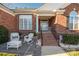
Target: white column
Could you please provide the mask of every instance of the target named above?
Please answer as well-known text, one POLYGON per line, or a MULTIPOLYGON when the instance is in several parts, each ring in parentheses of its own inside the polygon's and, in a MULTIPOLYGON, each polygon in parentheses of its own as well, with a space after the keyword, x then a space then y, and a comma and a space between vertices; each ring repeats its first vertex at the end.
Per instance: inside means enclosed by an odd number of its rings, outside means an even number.
POLYGON ((25 30, 24 22, 24 18, 23 21, 23 30, 25 30))
POLYGON ((38 15, 36 15, 36 32, 38 32, 38 26, 39 28, 38 23, 38 15))
POLYGON ((75 28, 74 29, 75 22, 74 24, 75 21, 73 16, 73 31, 75 28))
POLYGON ((79 15, 77 16, 78 24, 78 31, 79 29, 79 15))

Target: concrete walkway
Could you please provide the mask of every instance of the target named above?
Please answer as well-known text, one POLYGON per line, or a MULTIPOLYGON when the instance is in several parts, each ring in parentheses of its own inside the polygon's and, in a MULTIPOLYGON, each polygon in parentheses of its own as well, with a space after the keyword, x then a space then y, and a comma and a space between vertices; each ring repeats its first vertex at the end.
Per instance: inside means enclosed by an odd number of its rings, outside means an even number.
POLYGON ((61 47, 57 46, 42 46, 41 53, 42 56, 68 56, 66 53, 61 47))

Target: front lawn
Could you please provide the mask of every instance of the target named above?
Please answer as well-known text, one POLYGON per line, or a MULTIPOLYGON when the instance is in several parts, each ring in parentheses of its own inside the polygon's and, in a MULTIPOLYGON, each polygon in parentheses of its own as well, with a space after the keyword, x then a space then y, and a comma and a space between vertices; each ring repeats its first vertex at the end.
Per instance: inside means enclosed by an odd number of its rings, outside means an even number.
POLYGON ((0 52, 0 56, 18 56, 16 54, 8 53, 0 52))
POLYGON ((66 55, 71 56, 79 56, 79 51, 71 51, 66 53, 68 54, 66 55))

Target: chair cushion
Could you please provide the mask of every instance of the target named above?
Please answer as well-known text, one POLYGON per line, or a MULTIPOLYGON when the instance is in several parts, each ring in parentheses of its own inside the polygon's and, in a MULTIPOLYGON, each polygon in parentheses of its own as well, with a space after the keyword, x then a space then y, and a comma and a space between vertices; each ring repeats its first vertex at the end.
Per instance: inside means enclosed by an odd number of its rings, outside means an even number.
POLYGON ((28 42, 32 40, 32 39, 29 38, 24 41, 28 42))
POLYGON ((10 40, 19 40, 20 36, 19 38, 19 33, 14 32, 10 34, 10 40))
POLYGON ((21 44, 21 41, 11 41, 6 43, 9 45, 17 45, 21 44))
POLYGON ((33 38, 34 34, 33 33, 29 33, 28 37, 31 39, 33 38))

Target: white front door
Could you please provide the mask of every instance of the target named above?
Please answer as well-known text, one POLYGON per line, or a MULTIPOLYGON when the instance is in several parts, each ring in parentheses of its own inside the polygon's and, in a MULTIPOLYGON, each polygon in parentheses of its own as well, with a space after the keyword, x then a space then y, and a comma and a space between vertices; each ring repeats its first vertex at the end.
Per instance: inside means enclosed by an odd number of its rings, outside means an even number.
POLYGON ((48 21, 41 21, 41 29, 44 31, 48 30, 48 21))

